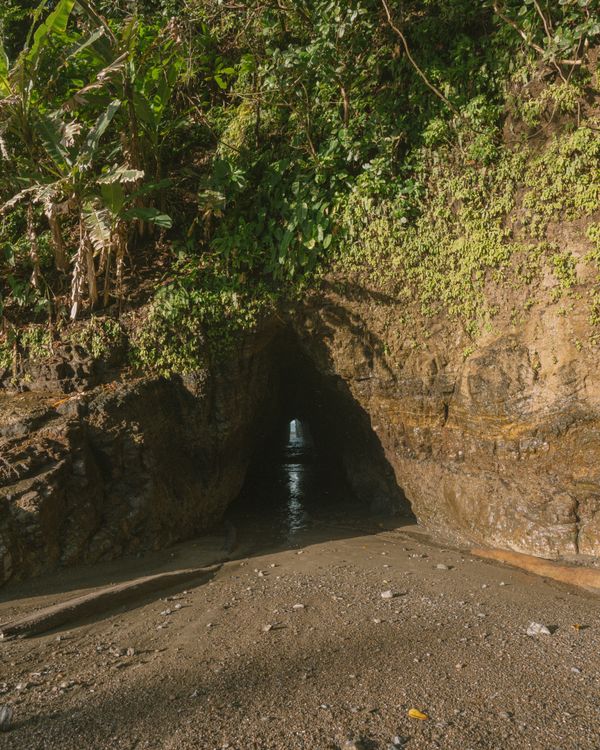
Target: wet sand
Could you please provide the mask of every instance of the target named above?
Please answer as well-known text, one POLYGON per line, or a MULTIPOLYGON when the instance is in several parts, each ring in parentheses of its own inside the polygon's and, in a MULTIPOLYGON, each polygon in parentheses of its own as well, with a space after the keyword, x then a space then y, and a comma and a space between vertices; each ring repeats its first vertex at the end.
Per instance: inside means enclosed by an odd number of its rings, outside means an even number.
MULTIPOLYGON (((436 748, 447 750, 598 750, 600 746, 600 616, 599 597, 436 544, 413 525, 396 528, 338 521, 298 530, 291 541, 268 548, 261 540, 243 533, 236 554, 208 583, 183 591, 162 592, 88 621, 31 639, 0 642, 0 703, 14 706, 14 728, 0 735, 0 748, 58 749, 116 748, 277 750, 343 748, 349 737, 362 741, 362 747, 388 749, 393 736, 409 750, 436 748), (553 635, 530 637, 525 632, 532 621, 548 625, 553 635), (413 707, 430 717, 422 722, 407 716, 413 707)), ((77 570, 4 589, 0 621, 114 581, 163 570, 210 562, 222 540, 212 538, 144 557, 77 570)))

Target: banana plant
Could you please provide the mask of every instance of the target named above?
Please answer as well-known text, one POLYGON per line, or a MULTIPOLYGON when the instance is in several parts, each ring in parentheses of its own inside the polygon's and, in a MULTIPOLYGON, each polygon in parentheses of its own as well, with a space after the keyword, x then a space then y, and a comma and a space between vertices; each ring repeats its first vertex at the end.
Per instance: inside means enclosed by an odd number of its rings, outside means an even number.
POLYGON ((88 198, 83 211, 84 223, 95 252, 100 255, 100 267, 104 273, 104 291, 103 304, 107 306, 109 298, 111 263, 115 261, 116 289, 118 300, 122 299, 123 270, 128 238, 128 227, 133 220, 142 220, 164 229, 170 228, 172 224, 169 216, 152 207, 139 207, 138 200, 143 196, 166 185, 168 181, 146 185, 132 192, 127 192, 127 186, 139 183, 144 177, 144 172, 123 166, 115 166, 108 170, 97 180, 98 192, 88 198))
MULTIPOLYGON (((60 0, 54 9, 43 22, 38 24, 39 18, 49 1, 43 0, 34 12, 34 20, 23 50, 11 68, 8 58, 0 39, 0 155, 9 167, 15 167, 5 138, 11 133, 22 146, 27 166, 32 167, 40 163, 36 147, 36 135, 33 120, 40 67, 44 59, 44 55, 52 38, 64 36, 76 0, 60 0)), ((52 234, 56 267, 62 271, 68 271, 68 261, 57 213, 51 202, 45 202, 45 208, 52 234)), ((34 266, 33 280, 37 279, 39 273, 35 240, 31 244, 32 262, 34 266)), ((33 237, 32 212, 28 211, 28 233, 33 237)))
POLYGON ((142 184, 146 173, 144 160, 145 146, 160 148, 160 114, 166 106, 179 72, 173 53, 168 59, 145 66, 151 80, 158 81, 158 93, 148 84, 141 86, 136 59, 139 31, 137 19, 131 18, 117 38, 108 24, 86 0, 60 0, 53 11, 40 23, 46 0, 36 9, 33 26, 24 48, 12 68, 0 46, 0 156, 11 165, 13 177, 8 180, 12 196, 0 208, 0 214, 26 201, 34 285, 39 279, 39 265, 31 205, 41 204, 50 226, 56 266, 60 271, 68 271, 68 255, 61 222, 77 228, 78 239, 72 260, 71 297, 71 318, 78 317, 86 286, 91 307, 99 303, 96 257, 104 277, 103 303, 109 303, 111 270, 114 263, 117 294, 121 298, 124 258, 132 224, 170 226, 169 216, 144 204, 144 197, 165 183, 142 184), (92 70, 91 80, 61 103, 58 109, 47 110, 40 74, 46 51, 56 52, 57 41, 62 48, 62 68, 72 59, 84 60, 92 70), (68 21, 74 9, 83 17, 87 28, 86 36, 68 30, 68 21), (113 135, 108 152, 102 141, 109 126, 113 135), (108 168, 107 160, 123 163, 108 168), (14 143, 15 157, 9 152, 14 143))
POLYGON ((99 147, 101 139, 121 105, 120 100, 113 100, 86 132, 77 120, 63 121, 60 111, 47 115, 39 112, 29 121, 42 158, 36 171, 20 177, 19 181, 23 187, 0 208, 0 212, 4 213, 22 201, 41 204, 47 216, 52 217, 58 225, 58 215, 67 216, 75 212, 79 223, 79 241, 73 264, 71 291, 71 317, 75 319, 80 308, 84 284, 87 277, 90 302, 94 306, 98 300, 94 263, 88 234, 85 228, 83 207, 86 203, 92 184, 89 175, 95 154, 99 147))

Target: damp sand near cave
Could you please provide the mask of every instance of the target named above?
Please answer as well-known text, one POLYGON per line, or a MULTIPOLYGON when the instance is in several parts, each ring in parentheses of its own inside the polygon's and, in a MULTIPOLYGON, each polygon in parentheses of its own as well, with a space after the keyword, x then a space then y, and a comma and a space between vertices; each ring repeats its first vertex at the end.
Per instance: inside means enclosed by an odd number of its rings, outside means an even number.
MULTIPOLYGON (((251 529, 240 528, 238 558, 225 564, 210 582, 190 589, 166 591, 91 620, 35 638, 0 642, 0 702, 15 707, 14 729, 0 735, 0 748, 115 748, 281 750, 343 747, 347 737, 361 737, 368 747, 387 749, 392 736, 402 737, 408 750, 530 748, 537 750, 598 750, 600 731, 600 624, 598 597, 435 544, 413 524, 396 527, 329 518, 299 530, 292 540, 262 550, 251 529), (530 637, 525 633, 531 621, 548 624, 553 635, 530 637), (423 711, 430 719, 420 722, 407 717, 410 707, 423 711)), ((92 589, 117 572, 116 562, 9 587, 0 608, 0 619, 92 589)), ((201 560, 203 546, 199 541, 117 564, 120 577, 201 560)))

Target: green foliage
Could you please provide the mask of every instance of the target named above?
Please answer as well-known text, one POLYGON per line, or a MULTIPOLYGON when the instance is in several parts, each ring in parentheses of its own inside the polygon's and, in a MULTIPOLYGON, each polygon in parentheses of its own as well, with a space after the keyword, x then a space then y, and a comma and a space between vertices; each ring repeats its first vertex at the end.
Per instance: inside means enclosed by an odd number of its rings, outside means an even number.
MULTIPOLYGON (((44 3, 37 8, 31 28, 16 59, 11 63, 3 48, 0 55, 0 157, 11 167, 0 172, 0 212, 8 213, 21 203, 41 205, 50 228, 57 270, 66 274, 71 259, 74 267, 71 284, 71 316, 76 318, 81 306, 84 286, 87 280, 90 307, 98 304, 97 279, 101 266, 106 268, 103 302, 108 304, 111 291, 111 265, 114 270, 116 296, 121 296, 126 240, 148 223, 167 230, 172 221, 164 209, 147 204, 151 192, 162 189, 163 151, 180 119, 178 113, 170 108, 175 86, 182 76, 184 61, 174 36, 134 15, 112 25, 84 0, 59 0, 48 13, 44 3)), ((39 287, 40 267, 37 227, 28 225, 27 239, 33 268, 32 286, 39 287)))
POLYGON ((365 199, 351 200, 346 210, 347 246, 340 254, 339 266, 359 268, 366 264, 372 269, 370 278, 384 284, 395 281, 398 293, 409 299, 419 299, 423 314, 435 314, 443 309, 470 322, 478 319, 486 312, 482 306, 484 288, 488 271, 500 271, 510 259, 513 248, 504 219, 514 207, 514 197, 519 174, 526 160, 525 153, 505 153, 492 170, 462 162, 456 165, 449 152, 430 173, 430 181, 427 191, 419 200, 420 210, 413 219, 406 217, 406 198, 402 195, 382 205, 365 199))
POLYGON ((2 338, 0 338, 0 376, 12 367, 13 361, 13 335, 6 335, 2 338))
POLYGON ((545 0, 486 0, 486 5, 494 9, 500 18, 518 32, 530 50, 535 52, 541 62, 570 67, 580 62, 585 48, 600 37, 600 20, 598 16, 597 0, 561 0, 557 2, 545 0))
POLYGON ((567 291, 574 287, 577 282, 576 261, 571 252, 567 251, 555 253, 551 259, 554 273, 559 283, 559 291, 567 291))
MULTIPOLYGON (((54 320, 73 318, 116 303, 119 310, 147 299, 149 286, 160 287, 133 342, 136 363, 158 373, 191 372, 203 360, 225 350, 283 295, 300 296, 327 269, 360 274, 427 315, 448 314, 461 320, 470 335, 488 325, 497 308, 484 304, 488 282, 534 285, 545 264, 556 275, 559 295, 576 285, 574 259, 555 241, 553 224, 592 216, 600 203, 600 149, 596 125, 588 120, 588 106, 594 94, 587 53, 600 37, 596 0, 487 0, 389 0, 389 15, 381 0, 318 0, 223 3, 219 0, 144 0, 124 5, 113 0, 57 0, 34 7, 8 0, 0 14, 0 213, 0 313, 17 328, 50 312, 54 320), (173 257, 185 246, 185 261, 175 265, 173 257)), ((71 335, 99 358, 119 344, 121 333, 113 318, 93 318, 71 335)))
POLYGON ((125 344, 125 333, 119 321, 109 318, 103 318, 93 315, 88 321, 68 331, 67 340, 84 348, 95 360, 106 359, 114 352, 125 344))
POLYGON ((523 205, 525 209, 525 222, 532 237, 541 238, 545 236, 549 222, 553 220, 575 220, 582 216, 590 216, 597 210, 600 203, 600 142, 596 130, 583 125, 572 133, 553 138, 542 152, 532 159, 528 166, 524 181, 528 190, 523 199, 523 205))
POLYGON ((40 362, 50 357, 53 350, 53 336, 47 325, 31 324, 20 328, 8 327, 0 337, 0 376, 4 370, 8 370, 13 366, 15 354, 19 357, 26 359, 33 363, 40 362))
POLYGON ((265 287, 258 285, 246 290, 243 285, 231 282, 230 277, 209 271, 195 272, 188 269, 176 281, 164 287, 158 292, 146 318, 133 334, 131 343, 133 363, 146 370, 165 376, 175 373, 188 374, 198 371, 213 358, 227 353, 243 333, 254 328, 261 316, 273 309, 274 297, 265 287))
POLYGON ((590 293, 590 321, 592 325, 596 327, 600 326, 600 223, 591 223, 588 228, 587 232, 587 236, 592 244, 592 249, 587 255, 586 260, 593 265, 596 270, 596 282, 590 293))
POLYGON ((567 82, 559 81, 543 87, 537 96, 528 97, 520 96, 515 98, 513 102, 515 114, 527 125, 531 128, 538 127, 542 124, 545 114, 550 121, 558 115, 574 114, 584 95, 583 87, 579 81, 573 82, 567 82))
POLYGON ((593 215, 600 204, 600 143, 591 128, 581 127, 574 132, 553 138, 541 152, 503 147, 494 162, 483 165, 470 162, 468 148, 458 160, 448 151, 437 151, 438 161, 429 168, 427 192, 419 199, 419 209, 414 220, 408 219, 404 197, 381 202, 356 190, 347 203, 342 223, 346 243, 339 254, 338 267, 343 270, 360 270, 368 266, 371 283, 393 288, 396 294, 419 302, 422 313, 431 315, 444 311, 463 320, 468 331, 476 332, 492 313, 485 305, 485 288, 488 281, 503 281, 516 272, 520 283, 531 284, 540 273, 543 257, 547 256, 558 283, 558 294, 576 285, 575 260, 570 252, 554 250, 547 240, 551 222, 572 221, 593 215), (514 226, 517 222, 521 236, 517 242, 514 226))
POLYGON ((18 340, 20 349, 23 354, 32 361, 42 361, 52 354, 52 335, 47 326, 39 325, 30 325, 20 331, 18 340))

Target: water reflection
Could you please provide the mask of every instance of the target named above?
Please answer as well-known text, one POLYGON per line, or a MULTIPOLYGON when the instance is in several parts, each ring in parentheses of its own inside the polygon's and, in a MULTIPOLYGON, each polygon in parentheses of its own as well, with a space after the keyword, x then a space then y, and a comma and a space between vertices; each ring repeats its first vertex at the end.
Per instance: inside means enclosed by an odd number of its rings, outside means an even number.
POLYGON ((285 459, 282 463, 282 469, 287 475, 288 494, 287 505, 287 541, 291 540, 295 533, 307 527, 309 521, 309 517, 303 505, 303 501, 307 492, 307 470, 311 466, 308 462, 312 451, 312 442, 309 438, 307 431, 299 420, 295 419, 290 422, 289 429, 288 441, 285 447, 284 455, 285 459))
POLYGON ((284 444, 274 448, 269 456, 253 467, 240 497, 228 511, 227 518, 246 538, 250 535, 264 544, 297 544, 300 533, 321 521, 332 521, 357 509, 357 505, 338 467, 317 453, 309 425, 295 418, 289 423, 284 444))

